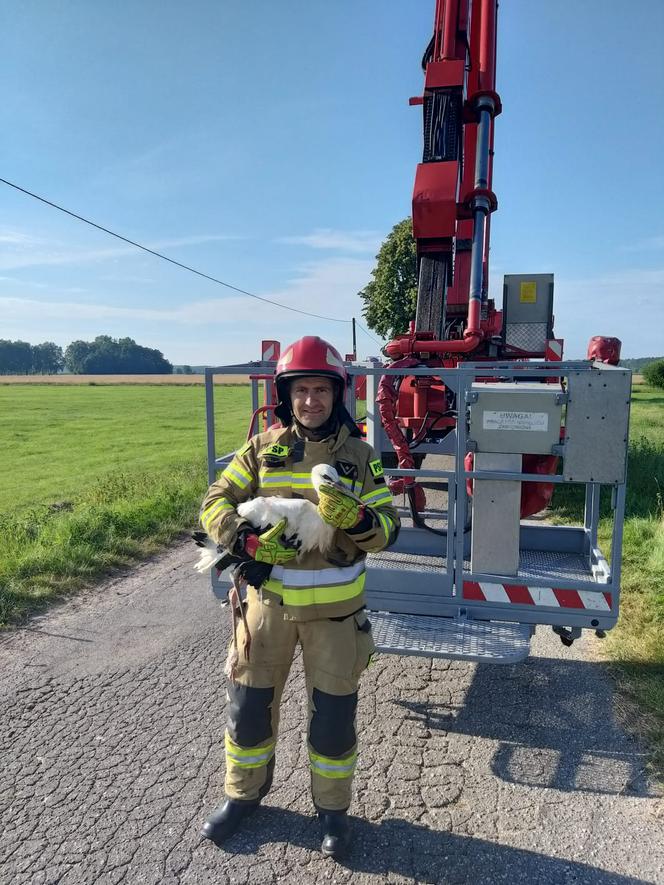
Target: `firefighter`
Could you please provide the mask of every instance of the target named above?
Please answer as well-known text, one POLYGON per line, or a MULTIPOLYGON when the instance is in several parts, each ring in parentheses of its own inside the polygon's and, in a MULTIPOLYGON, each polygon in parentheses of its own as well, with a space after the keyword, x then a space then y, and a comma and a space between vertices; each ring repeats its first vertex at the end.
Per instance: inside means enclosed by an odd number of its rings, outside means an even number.
POLYGON ((276 367, 275 382, 279 403, 275 413, 282 423, 246 442, 209 490, 202 505, 201 522, 207 533, 219 544, 272 566, 270 577, 260 589, 247 587, 246 621, 240 624, 229 654, 235 662, 227 690, 228 716, 225 738, 226 763, 225 800, 204 823, 202 835, 218 844, 232 835, 268 792, 273 776, 281 697, 297 644, 302 648, 309 707, 308 747, 313 801, 321 823, 322 851, 327 856, 340 856, 351 838, 347 816, 357 755, 355 720, 359 677, 370 661, 374 646, 363 593, 366 554, 382 550, 395 541, 400 525, 377 453, 364 441, 342 402, 348 375, 338 351, 319 337, 307 336, 286 348, 276 367), (238 504, 256 496, 279 495, 317 500, 311 481, 311 469, 318 464, 334 465, 344 488, 322 487, 317 502, 321 518, 336 528, 332 553, 313 551, 297 558, 285 539, 270 531, 259 534, 235 512, 238 504), (246 630, 251 636, 248 660, 245 652, 246 630))

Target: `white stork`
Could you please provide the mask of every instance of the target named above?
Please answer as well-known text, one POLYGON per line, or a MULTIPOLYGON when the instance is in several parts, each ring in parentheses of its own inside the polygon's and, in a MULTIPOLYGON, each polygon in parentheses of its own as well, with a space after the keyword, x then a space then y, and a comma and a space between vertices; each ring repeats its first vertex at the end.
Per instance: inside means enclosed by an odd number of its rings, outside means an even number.
MULTIPOLYGON (((283 535, 298 552, 298 557, 312 550, 319 550, 324 553, 330 549, 336 529, 323 521, 318 513, 317 504, 304 499, 269 496, 254 498, 238 505, 237 513, 258 531, 265 531, 285 518, 287 522, 283 535)), ((194 538, 201 549, 200 558, 195 567, 199 573, 203 573, 226 557, 232 556, 228 551, 217 545, 204 532, 195 532, 194 538)), ((353 494, 341 482, 335 468, 326 464, 315 465, 311 472, 312 484, 317 494, 323 483, 342 489, 346 494, 353 494)), ((227 560, 224 565, 231 564, 232 560, 227 560)))

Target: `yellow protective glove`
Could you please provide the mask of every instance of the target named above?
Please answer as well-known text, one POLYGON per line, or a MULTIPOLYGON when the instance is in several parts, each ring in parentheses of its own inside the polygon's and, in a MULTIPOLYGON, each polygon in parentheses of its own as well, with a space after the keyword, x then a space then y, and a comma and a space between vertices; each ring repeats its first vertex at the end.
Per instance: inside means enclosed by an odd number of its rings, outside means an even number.
POLYGON ((323 521, 342 530, 354 527, 361 519, 363 508, 361 503, 343 491, 331 485, 322 484, 318 492, 319 497, 318 512, 323 521))
POLYGON ((286 546, 279 540, 288 521, 284 519, 261 535, 249 534, 245 542, 245 550, 255 561, 275 565, 283 565, 296 557, 297 553, 295 549, 286 546))

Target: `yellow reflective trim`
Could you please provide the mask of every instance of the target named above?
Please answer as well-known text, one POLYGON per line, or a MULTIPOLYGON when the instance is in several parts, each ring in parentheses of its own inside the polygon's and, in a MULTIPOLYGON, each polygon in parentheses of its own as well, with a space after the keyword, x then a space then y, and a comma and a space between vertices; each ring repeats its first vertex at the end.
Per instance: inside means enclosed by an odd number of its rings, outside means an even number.
POLYGON ((270 760, 274 754, 275 748, 274 742, 259 747, 247 748, 243 748, 233 742, 226 731, 225 738, 225 746, 227 763, 231 762, 234 766, 245 769, 255 769, 265 766, 270 760))
POLYGON ((225 478, 230 480, 242 490, 252 482, 252 476, 239 463, 237 459, 233 459, 221 474, 225 478))
POLYGON ((246 470, 236 458, 234 458, 230 465, 236 471, 244 477, 250 482, 252 478, 251 474, 246 470))
POLYGON ((283 596, 283 586, 281 581, 271 578, 263 583, 263 588, 279 596, 283 596))
POLYGON ((292 483, 292 475, 290 471, 264 471, 262 469, 259 473, 259 487, 264 488, 274 488, 279 487, 290 488, 292 483))
POLYGON ((233 504, 229 501, 223 498, 213 502, 201 515, 200 520, 204 527, 208 529, 212 520, 216 515, 224 510, 234 509, 233 504))
POLYGON ((361 497, 363 502, 378 504, 385 503, 392 503, 392 495, 385 487, 365 493, 361 497))
POLYGON ((313 489, 313 485, 311 481, 311 473, 292 473, 292 485, 300 489, 313 489))
POLYGON ((380 522, 382 527, 385 534, 386 540, 388 540, 390 536, 391 532, 391 522, 385 514, 378 510, 373 512, 375 512, 380 522))
POLYGON ((356 766, 357 758, 357 752, 352 753, 351 755, 342 759, 336 759, 315 754, 310 748, 309 753, 310 764, 312 771, 323 777, 337 779, 348 778, 352 776, 356 766))
POLYGON ((264 588, 282 597, 284 604, 297 607, 312 605, 321 605, 347 601, 361 594, 364 588, 367 573, 363 572, 358 578, 346 584, 296 588, 284 587, 282 581, 271 578, 264 584, 264 588))

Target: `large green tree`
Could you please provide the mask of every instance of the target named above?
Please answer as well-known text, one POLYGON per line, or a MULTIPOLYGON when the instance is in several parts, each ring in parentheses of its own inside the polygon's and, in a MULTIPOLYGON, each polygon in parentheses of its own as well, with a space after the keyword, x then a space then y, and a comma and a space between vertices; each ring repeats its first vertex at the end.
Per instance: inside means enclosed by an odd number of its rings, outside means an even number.
POLYGON ((47 374, 53 374, 61 372, 64 366, 63 352, 61 347, 52 342, 43 342, 32 347, 32 370, 34 373, 47 374))
POLYGON ((372 274, 372 279, 359 294, 364 303, 363 314, 369 327, 384 338, 390 338, 407 331, 409 322, 415 319, 417 294, 417 263, 415 243, 412 234, 412 222, 410 218, 406 218, 394 227, 383 243, 377 256, 377 262, 372 274))
POLYGON ((63 366, 63 358, 62 349, 53 342, 45 342, 34 345, 21 341, 11 341, 2 339, 0 343, 0 374, 52 374, 60 372, 63 366))
POLYGON ((30 372, 32 367, 32 348, 30 344, 19 340, 15 341, 2 339, 0 342, 0 372, 4 374, 26 374, 30 372))
POLYGON ((78 374, 172 374, 173 367, 160 351, 138 345, 132 338, 115 339, 106 335, 99 335, 93 342, 73 341, 66 350, 64 357, 65 365, 70 372, 78 374))

